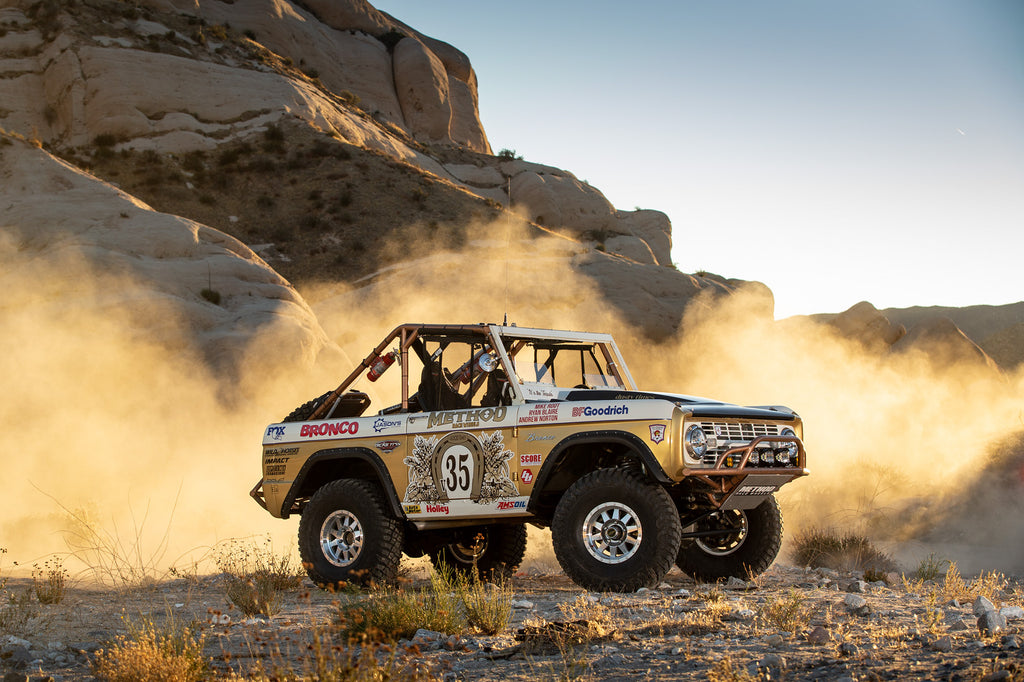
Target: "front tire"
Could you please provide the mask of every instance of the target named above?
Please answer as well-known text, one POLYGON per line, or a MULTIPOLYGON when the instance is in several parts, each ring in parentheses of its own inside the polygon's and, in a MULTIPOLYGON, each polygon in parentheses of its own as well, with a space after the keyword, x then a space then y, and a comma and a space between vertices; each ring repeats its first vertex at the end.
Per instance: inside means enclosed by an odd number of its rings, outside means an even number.
POLYGON ((302 512, 298 534, 300 556, 310 578, 321 587, 339 586, 350 582, 363 585, 392 583, 396 578, 402 552, 404 532, 401 522, 391 514, 379 486, 366 480, 340 479, 326 484, 316 491, 302 512))
POLYGON ((575 582, 588 590, 632 592, 642 587, 655 587, 671 567, 680 547, 681 529, 678 510, 664 488, 647 480, 637 472, 618 469, 602 469, 581 477, 565 492, 556 508, 551 527, 553 545, 556 556, 565 573, 575 582))
POLYGON ((444 566, 471 577, 475 569, 482 581, 492 582, 509 579, 519 567, 525 555, 527 540, 527 530, 525 524, 496 524, 458 529, 458 536, 455 542, 448 543, 435 550, 430 552, 431 561, 436 570, 444 566))
POLYGON ((703 537, 684 541, 679 551, 676 564, 680 569, 698 581, 708 582, 731 577, 749 579, 763 573, 773 562, 781 546, 783 530, 781 511, 773 494, 752 510, 721 510, 696 525, 697 531, 727 529, 732 531, 724 535, 703 537))

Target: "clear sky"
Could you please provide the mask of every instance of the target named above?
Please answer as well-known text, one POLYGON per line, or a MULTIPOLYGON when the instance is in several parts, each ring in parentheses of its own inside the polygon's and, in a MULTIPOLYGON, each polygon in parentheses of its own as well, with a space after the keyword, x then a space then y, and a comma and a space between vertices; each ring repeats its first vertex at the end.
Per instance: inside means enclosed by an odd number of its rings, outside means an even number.
POLYGON ((453 44, 468 55, 478 75, 481 119, 494 149, 512 148, 528 160, 564 168, 598 188, 620 209, 653 208, 666 212, 673 223, 673 260, 684 273, 700 270, 766 283, 776 295, 776 315, 840 311, 864 299, 878 306, 1001 304, 1024 300, 1024 0, 781 0, 679 1, 525 0, 498 3, 475 0, 371 0, 373 5, 426 34, 453 44))

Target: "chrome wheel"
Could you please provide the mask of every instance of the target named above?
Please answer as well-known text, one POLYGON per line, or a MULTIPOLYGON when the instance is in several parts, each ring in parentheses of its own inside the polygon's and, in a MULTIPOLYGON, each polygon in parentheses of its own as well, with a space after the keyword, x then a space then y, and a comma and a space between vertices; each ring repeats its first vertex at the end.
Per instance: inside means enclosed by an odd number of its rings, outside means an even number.
POLYGON ((349 566, 357 559, 363 547, 364 535, 362 527, 357 517, 348 511, 338 510, 328 515, 321 526, 320 537, 320 545, 324 556, 331 564, 341 567, 349 566))
POLYGON ((600 562, 608 564, 618 564, 631 558, 640 547, 643 533, 642 526, 636 513, 627 505, 617 502, 600 504, 591 510, 585 519, 582 529, 584 544, 588 552, 600 562))
POLYGON ((748 523, 746 513, 741 510, 730 510, 715 513, 711 521, 697 524, 700 530, 728 530, 733 531, 725 534, 710 536, 695 539, 695 544, 706 553, 713 556, 726 556, 738 550, 744 542, 748 534, 748 523))

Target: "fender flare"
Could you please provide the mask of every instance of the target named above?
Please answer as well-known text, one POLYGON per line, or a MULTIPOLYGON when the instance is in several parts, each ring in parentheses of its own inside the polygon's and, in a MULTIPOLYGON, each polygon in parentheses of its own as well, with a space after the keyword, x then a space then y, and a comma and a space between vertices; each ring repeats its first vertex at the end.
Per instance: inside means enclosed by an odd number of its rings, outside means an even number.
POLYGON ((378 454, 365 447, 352 447, 350 448, 334 448, 317 451, 306 460, 297 475, 284 499, 282 507, 282 518, 287 518, 301 487, 312 468, 321 462, 344 460, 359 460, 367 463, 374 471, 396 517, 405 520, 405 515, 392 480, 385 464, 378 454))
POLYGON ((537 496, 544 491, 548 480, 561 463, 567 450, 572 446, 613 442, 624 445, 637 454, 646 468, 657 481, 663 483, 673 483, 672 479, 667 475, 648 446, 637 436, 630 432, 615 430, 607 430, 574 434, 565 438, 554 446, 545 459, 532 490, 528 507, 529 511, 534 511, 537 496))

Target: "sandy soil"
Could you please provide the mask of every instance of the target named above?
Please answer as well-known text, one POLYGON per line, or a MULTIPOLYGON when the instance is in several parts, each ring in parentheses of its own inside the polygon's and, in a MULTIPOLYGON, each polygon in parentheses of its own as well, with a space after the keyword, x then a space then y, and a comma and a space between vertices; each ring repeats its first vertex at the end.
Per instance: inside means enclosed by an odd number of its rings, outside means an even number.
MULTIPOLYGON (((424 631, 397 648, 400 659, 426 667, 437 680, 638 679, 646 676, 670 679, 874 680, 879 679, 1024 680, 1024 663, 1019 646, 1024 634, 1024 581, 1009 577, 993 595, 994 606, 1007 616, 1005 628, 982 633, 970 594, 954 600, 939 585, 866 583, 857 574, 777 566, 753 583, 699 585, 674 569, 659 588, 632 594, 588 594, 557 573, 516 576, 511 624, 493 637, 468 632, 454 637, 424 631)), ((213 676, 247 675, 257 668, 291 670, 300 674, 310 666, 309 641, 331 621, 339 600, 364 599, 361 595, 329 595, 308 584, 284 595, 281 611, 269 619, 243 617, 226 596, 224 575, 175 580, 131 591, 72 588, 60 605, 36 605, 36 613, 17 633, 0 633, 0 669, 11 679, 92 680, 91 666, 97 650, 125 631, 126 619, 146 618, 160 624, 169 618, 200 623, 213 676)), ((7 592, 16 593, 30 582, 11 580, 7 592)), ((339 645, 334 655, 346 660, 350 652, 339 645)), ((338 644, 328 633, 322 641, 338 644)))

